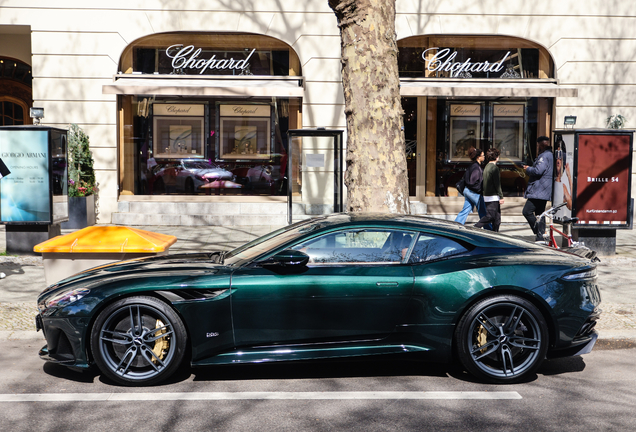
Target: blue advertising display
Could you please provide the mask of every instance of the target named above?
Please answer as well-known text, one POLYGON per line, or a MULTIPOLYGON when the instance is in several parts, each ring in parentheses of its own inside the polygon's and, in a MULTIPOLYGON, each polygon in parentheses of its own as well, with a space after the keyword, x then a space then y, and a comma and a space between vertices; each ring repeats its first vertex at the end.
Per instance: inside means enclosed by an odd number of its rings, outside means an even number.
POLYGON ((10 171, 10 175, 0 179, 0 222, 34 222, 51 223, 51 197, 49 177, 49 136, 47 130, 0 130, 0 158, 10 171))

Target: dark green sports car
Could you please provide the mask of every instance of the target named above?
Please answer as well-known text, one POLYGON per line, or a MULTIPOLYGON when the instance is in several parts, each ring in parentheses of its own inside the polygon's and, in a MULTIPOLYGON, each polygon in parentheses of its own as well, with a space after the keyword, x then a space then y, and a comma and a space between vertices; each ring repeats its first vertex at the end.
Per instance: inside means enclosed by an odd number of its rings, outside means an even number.
POLYGON ((601 311, 595 264, 584 258, 502 235, 441 220, 405 215, 338 214, 293 224, 229 252, 187 254, 131 260, 94 268, 51 285, 38 298, 37 328, 43 330, 48 344, 39 352, 42 359, 82 369, 96 364, 103 374, 118 383, 129 385, 155 384, 169 377, 186 359, 194 366, 331 358, 380 354, 417 353, 424 360, 447 362, 456 358, 472 375, 489 382, 512 383, 531 375, 546 357, 586 354, 598 338, 594 328, 601 311))

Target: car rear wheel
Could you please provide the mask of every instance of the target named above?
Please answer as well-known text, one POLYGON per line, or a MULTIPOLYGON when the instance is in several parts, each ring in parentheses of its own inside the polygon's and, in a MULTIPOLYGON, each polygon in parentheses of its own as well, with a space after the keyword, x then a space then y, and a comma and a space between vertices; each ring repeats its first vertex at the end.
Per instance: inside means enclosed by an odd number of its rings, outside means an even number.
POLYGON ((544 360, 548 346, 548 331, 544 318, 536 307, 525 299, 511 295, 502 295, 488 298, 480 301, 470 308, 460 321, 456 330, 455 342, 460 361, 469 372, 478 378, 489 382, 502 383, 511 383, 519 381, 535 371, 544 360))
POLYGON ((108 306, 99 314, 91 333, 91 348, 96 363, 103 374, 120 384, 129 385, 148 385, 155 384, 167 378, 176 371, 184 357, 187 336, 184 325, 178 315, 165 303, 152 297, 130 297, 115 302, 108 306))

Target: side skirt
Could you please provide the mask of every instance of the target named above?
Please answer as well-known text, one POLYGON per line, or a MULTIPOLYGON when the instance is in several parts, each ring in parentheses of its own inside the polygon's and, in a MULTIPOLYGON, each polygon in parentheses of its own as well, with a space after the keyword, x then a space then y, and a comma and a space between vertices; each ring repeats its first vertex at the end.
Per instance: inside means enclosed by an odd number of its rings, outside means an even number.
POLYGON ((256 363, 299 360, 311 360, 329 358, 338 358, 358 356, 423 352, 429 352, 430 348, 412 345, 388 345, 370 345, 341 347, 319 347, 311 348, 307 346, 275 346, 241 349, 237 349, 192 363, 193 367, 199 366, 246 363, 256 363))

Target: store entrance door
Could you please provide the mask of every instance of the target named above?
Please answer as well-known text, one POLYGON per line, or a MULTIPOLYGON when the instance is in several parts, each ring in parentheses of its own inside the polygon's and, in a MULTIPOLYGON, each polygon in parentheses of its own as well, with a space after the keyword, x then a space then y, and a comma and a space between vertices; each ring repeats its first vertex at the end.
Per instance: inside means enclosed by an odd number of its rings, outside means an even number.
POLYGON ((343 161, 343 130, 307 129, 288 130, 288 162, 287 166, 288 196, 288 223, 313 216, 343 212, 343 187, 342 183, 343 161))

